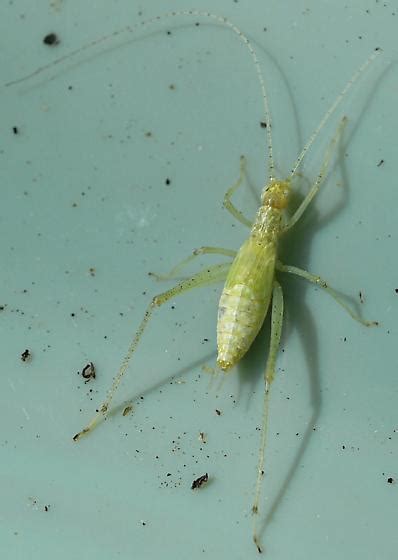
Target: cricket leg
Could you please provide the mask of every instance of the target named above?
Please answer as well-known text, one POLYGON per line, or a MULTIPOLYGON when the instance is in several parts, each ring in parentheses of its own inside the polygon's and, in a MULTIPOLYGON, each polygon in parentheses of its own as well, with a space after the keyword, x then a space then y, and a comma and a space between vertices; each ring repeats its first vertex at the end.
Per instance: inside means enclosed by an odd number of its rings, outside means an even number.
POLYGON ((247 227, 251 228, 253 221, 249 219, 232 203, 231 199, 233 195, 242 183, 244 177, 246 164, 246 160, 244 156, 240 156, 240 174, 238 179, 227 191, 224 196, 223 206, 240 222, 247 227))
POLYGON ((348 120, 348 119, 345 115, 340 122, 336 132, 329 144, 319 173, 313 185, 310 190, 283 229, 284 232, 288 230, 297 223, 319 190, 327 175, 329 169, 330 163, 337 146, 348 120))
POLYGON ((261 430, 257 476, 254 500, 252 508, 252 512, 254 516, 253 535, 253 539, 259 553, 261 553, 262 549, 257 529, 257 524, 262 484, 264 473, 265 452, 268 426, 268 414, 269 408, 270 388, 275 375, 275 368, 282 330, 283 318, 283 309, 284 305, 282 288, 278 282, 274 280, 272 300, 271 331, 269 352, 265 372, 265 385, 263 411, 263 416, 261 430))
POLYGON ((169 280, 181 277, 181 273, 186 266, 195 259, 199 256, 207 254, 216 254, 225 256, 233 258, 236 254, 236 251, 223 248, 208 246, 204 246, 194 250, 193 253, 184 259, 170 270, 170 272, 166 274, 160 274, 149 272, 148 274, 153 277, 157 280, 162 281, 169 280))
POLYGON ((144 316, 136 332, 128 349, 125 357, 109 391, 106 399, 100 407, 97 413, 85 427, 73 437, 73 441, 78 441, 81 437, 94 429, 100 421, 106 418, 112 400, 128 367, 130 361, 140 342, 155 308, 161 306, 170 299, 196 288, 223 281, 226 277, 230 267, 229 263, 210 266, 187 279, 182 281, 172 288, 154 297, 146 309, 144 316))
POLYGON ((320 287, 324 290, 355 320, 366 327, 379 325, 377 321, 372 321, 366 320, 359 316, 354 310, 350 308, 336 292, 336 291, 329 286, 326 281, 319 276, 313 274, 307 271, 294 266, 286 265, 283 264, 278 261, 276 267, 278 271, 294 274, 320 287))

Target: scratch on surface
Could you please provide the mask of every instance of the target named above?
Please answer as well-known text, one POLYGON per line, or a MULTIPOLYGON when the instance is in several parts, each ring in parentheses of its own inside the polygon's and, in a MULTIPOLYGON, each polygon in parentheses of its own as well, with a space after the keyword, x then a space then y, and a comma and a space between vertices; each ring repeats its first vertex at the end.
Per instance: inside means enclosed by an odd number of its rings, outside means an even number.
POLYGON ((15 386, 13 382, 9 377, 8 379, 8 383, 11 389, 15 392, 16 392, 16 390, 15 386))
POLYGON ((30 417, 27 411, 24 407, 22 407, 22 411, 24 414, 27 420, 30 420, 30 417))

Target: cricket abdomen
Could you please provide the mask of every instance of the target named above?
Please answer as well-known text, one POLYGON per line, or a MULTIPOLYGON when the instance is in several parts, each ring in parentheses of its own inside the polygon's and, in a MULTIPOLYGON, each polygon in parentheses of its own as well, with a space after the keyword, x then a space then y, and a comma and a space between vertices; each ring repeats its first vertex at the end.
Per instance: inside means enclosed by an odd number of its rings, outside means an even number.
POLYGON ((229 369, 238 362, 249 349, 263 323, 268 307, 266 300, 258 300, 248 286, 237 284, 230 289, 224 289, 219 304, 217 335, 218 354, 217 361, 218 366, 224 371, 229 369))
POLYGON ((274 243, 259 244, 257 239, 250 237, 243 245, 235 258, 228 275, 219 303, 217 330, 217 343, 218 351, 217 364, 224 372, 234 366, 246 354, 258 333, 263 323, 268 310, 272 292, 276 254, 276 247, 274 243))

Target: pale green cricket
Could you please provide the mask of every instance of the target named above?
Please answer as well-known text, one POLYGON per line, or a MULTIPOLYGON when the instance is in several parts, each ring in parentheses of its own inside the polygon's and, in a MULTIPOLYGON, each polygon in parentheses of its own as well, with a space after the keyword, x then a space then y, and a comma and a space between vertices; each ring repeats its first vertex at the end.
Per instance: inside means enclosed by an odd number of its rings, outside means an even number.
POLYGON ((277 271, 297 275, 322 288, 357 321, 366 326, 378 325, 376 321, 367 321, 356 314, 321 277, 294 266, 284 264, 278 260, 278 244, 280 237, 297 223, 317 193, 327 175, 334 152, 347 122, 347 117, 342 118, 329 144, 318 174, 308 193, 289 219, 284 216, 290 200, 292 180, 296 177, 307 152, 326 123, 354 84, 381 52, 377 48, 357 70, 328 110, 298 157, 288 178, 283 180, 274 177, 275 166, 273 157, 272 124, 265 82, 255 49, 242 31, 226 18, 207 12, 185 10, 167 13, 122 29, 97 39, 50 63, 39 68, 29 75, 5 84, 10 86, 27 80, 95 46, 123 34, 130 34, 148 25, 173 17, 186 16, 210 19, 232 30, 248 49, 254 64, 262 93, 267 139, 268 179, 261 193, 261 202, 254 221, 247 218, 232 202, 232 196, 243 181, 245 166, 245 157, 241 157, 239 179, 227 191, 224 197, 224 207, 242 224, 250 228, 249 236, 238 251, 218 247, 206 246, 197 249, 166 275, 151 274, 161 281, 178 277, 185 266, 197 257, 206 254, 218 254, 230 258, 229 262, 210 266, 181 281, 171 289, 153 297, 136 332, 105 400, 94 417, 73 439, 77 441, 95 428, 100 421, 106 418, 113 398, 152 315, 154 309, 161 306, 169 300, 190 290, 225 281, 219 303, 217 326, 217 366, 224 372, 230 371, 248 351, 259 331, 271 306, 271 328, 269 352, 264 374, 265 386, 264 394, 263 417, 255 493, 252 509, 254 516, 253 540, 260 554, 262 549, 256 523, 258 516, 262 482, 264 474, 264 457, 267 431, 270 388, 275 375, 276 361, 281 337, 283 318, 283 292, 276 276, 277 271))

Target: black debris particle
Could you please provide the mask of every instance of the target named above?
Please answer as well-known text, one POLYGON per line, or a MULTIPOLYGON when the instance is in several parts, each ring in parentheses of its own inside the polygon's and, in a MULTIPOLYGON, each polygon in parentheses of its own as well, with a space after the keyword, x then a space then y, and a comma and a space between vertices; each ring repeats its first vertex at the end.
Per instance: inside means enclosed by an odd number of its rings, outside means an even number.
POLYGON ((398 294, 398 288, 395 288, 395 293, 398 294))
POLYGON ((198 438, 200 442, 205 444, 206 442, 207 444, 207 437, 205 433, 201 431, 200 433, 199 431, 199 435, 198 438))
POLYGON ((171 180, 168 178, 166 178, 165 183, 166 185, 170 185, 171 184, 171 180))
POLYGON ((94 365, 92 361, 86 364, 86 365, 82 370, 82 377, 85 379, 85 383, 89 382, 91 379, 95 379, 96 377, 96 370, 94 365))
POLYGON ((261 128, 267 128, 267 123, 265 121, 261 121, 260 124, 261 128))
POLYGON ((19 130, 17 126, 13 126, 12 129, 14 135, 18 135, 19 134, 19 130))
POLYGON ((127 405, 124 409, 122 413, 123 416, 126 416, 130 414, 133 409, 132 405, 127 405))
POLYGON ((377 165, 377 167, 381 167, 384 163, 384 159, 381 159, 377 165))
POLYGON ((219 416, 221 415, 221 411, 219 409, 215 409, 216 414, 219 416))
POLYGON ((30 361, 32 357, 32 355, 29 349, 25 349, 23 353, 22 351, 21 358, 21 360, 24 362, 30 361))
POLYGON ((361 304, 365 303, 364 302, 364 297, 362 291, 359 291, 359 299, 361 304))
POLYGON ((393 484, 395 481, 393 477, 389 477, 388 476, 387 481, 389 484, 393 484))
POLYGON ((44 511, 47 512, 49 511, 50 507, 50 505, 45 505, 44 507, 44 511))
POLYGON ((60 40, 56 33, 52 32, 50 33, 49 33, 43 38, 43 42, 45 45, 53 47, 56 46, 60 43, 60 40))
POLYGON ((208 475, 208 473, 205 473, 205 474, 199 477, 192 482, 191 488, 192 490, 200 488, 202 485, 207 483, 209 478, 208 475))

